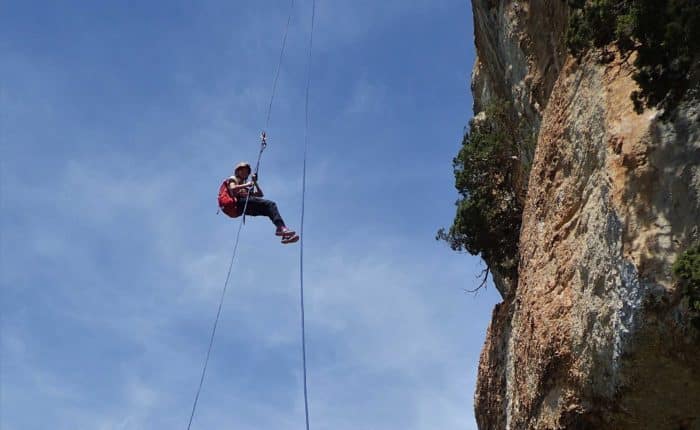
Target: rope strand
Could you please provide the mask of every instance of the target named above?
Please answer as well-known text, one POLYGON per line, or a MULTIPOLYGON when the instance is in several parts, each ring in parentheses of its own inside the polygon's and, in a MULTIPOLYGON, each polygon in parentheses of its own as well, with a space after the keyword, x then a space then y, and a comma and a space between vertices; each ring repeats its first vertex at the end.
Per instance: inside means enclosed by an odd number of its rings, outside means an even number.
MULTIPOLYGON (((191 430, 191 426, 193 421, 205 378, 206 373, 222 309, 235 258, 237 254, 242 228, 245 223, 245 213, 247 209, 250 194, 248 194, 245 201, 242 215, 237 232, 232 256, 229 265, 225 282, 223 287, 216 314, 199 382, 188 423, 187 430, 191 430)), ((275 95, 285 51, 291 19, 294 6, 294 0, 290 0, 290 6, 284 33, 277 66, 273 81, 270 100, 268 107, 265 124, 265 129, 268 128, 275 95)), ((256 163, 255 172, 257 176, 263 152, 266 147, 266 142, 263 138, 256 163)))
POLYGON ((305 317, 304 298, 304 239, 305 199, 306 187, 307 165, 309 122, 309 96, 310 90, 314 27, 315 21, 316 1, 312 0, 312 10, 311 27, 308 52, 307 77, 305 97, 305 117, 304 140, 302 190, 301 220, 300 231, 301 235, 300 250, 300 297, 301 319, 302 343, 303 381, 304 396, 305 418, 306 430, 310 429, 309 416, 307 375, 306 350, 305 317))
POLYGON ((294 0, 291 0, 290 3, 289 11, 284 33, 281 50, 275 75, 272 88, 270 102, 268 107, 265 125, 265 130, 268 128, 270 120, 273 103, 275 96, 279 77, 283 60, 283 56, 285 49, 287 41, 288 33, 294 7, 294 0))
MULTIPOLYGON (((243 215, 239 223, 234 246, 222 292, 219 302, 216 316, 214 322, 204 363, 199 383, 188 424, 187 430, 190 430, 203 385, 217 329, 227 289, 231 275, 234 262, 238 249, 242 228, 244 224, 245 215, 243 215)), ((259 165, 265 146, 261 144, 261 149, 258 155, 257 165, 259 165)), ((243 210, 243 214, 245 214, 248 204, 250 193, 246 197, 243 210)))

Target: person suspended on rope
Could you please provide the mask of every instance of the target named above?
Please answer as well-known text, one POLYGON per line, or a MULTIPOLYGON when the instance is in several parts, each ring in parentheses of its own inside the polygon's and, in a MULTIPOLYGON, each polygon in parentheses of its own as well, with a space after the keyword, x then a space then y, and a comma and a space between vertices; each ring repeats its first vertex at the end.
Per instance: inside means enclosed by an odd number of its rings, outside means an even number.
POLYGON ((275 235, 281 237, 282 243, 287 244, 297 242, 300 238, 295 232, 287 228, 280 214, 275 202, 263 198, 264 194, 259 184, 256 173, 251 176, 252 168, 247 162, 241 162, 235 166, 234 175, 223 181, 219 193, 219 206, 221 211, 234 218, 244 214, 250 216, 267 216, 276 227, 275 235))

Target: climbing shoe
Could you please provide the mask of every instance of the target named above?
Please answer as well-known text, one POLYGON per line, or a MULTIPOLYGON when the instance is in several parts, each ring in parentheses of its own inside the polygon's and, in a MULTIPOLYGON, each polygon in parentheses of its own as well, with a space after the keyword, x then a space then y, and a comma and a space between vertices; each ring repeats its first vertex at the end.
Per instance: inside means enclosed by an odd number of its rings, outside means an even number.
POLYGON ((295 236, 296 234, 295 232, 291 230, 284 226, 280 226, 282 227, 278 227, 275 234, 284 238, 287 238, 295 236))
POLYGON ((282 237, 281 243, 284 244, 291 244, 296 242, 300 240, 300 236, 296 234, 293 235, 288 237, 282 237))

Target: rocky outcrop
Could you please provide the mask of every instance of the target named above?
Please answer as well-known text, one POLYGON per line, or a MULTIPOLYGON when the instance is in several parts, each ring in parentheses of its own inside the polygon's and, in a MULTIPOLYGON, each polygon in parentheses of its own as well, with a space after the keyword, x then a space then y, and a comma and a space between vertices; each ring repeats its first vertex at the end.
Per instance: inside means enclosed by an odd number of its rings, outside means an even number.
POLYGON ((495 97, 510 101, 516 113, 537 131, 538 139, 525 196, 520 242, 518 279, 516 285, 497 285, 505 298, 495 309, 482 354, 474 405, 480 429, 700 429, 700 336, 689 324, 687 305, 671 273, 671 265, 680 252, 700 238, 700 109, 691 92, 672 114, 662 117, 652 109, 637 115, 629 95, 636 89, 630 58, 619 57, 602 65, 593 55, 578 61, 567 55, 564 45, 567 11, 564 1, 473 0, 478 58, 474 68, 472 86, 477 114, 495 97))
MULTIPOLYGON (((530 139, 523 134, 532 133, 539 129, 543 111, 566 56, 562 40, 565 31, 566 15, 565 3, 558 1, 541 0, 529 2, 501 2, 489 0, 476 0, 472 2, 475 27, 475 40, 478 56, 472 75, 472 91, 474 95, 474 110, 477 115, 485 110, 489 102, 497 100, 509 101, 513 111, 513 129, 521 133, 521 140, 530 139), (530 37, 546 24, 551 30, 547 37, 530 37)), ((515 187, 524 205, 527 178, 534 154, 534 148, 523 147, 520 156, 523 165, 513 173, 516 180, 515 187)), ((491 265, 494 282, 501 295, 507 297, 514 289, 513 280, 500 272, 496 266, 491 265)))

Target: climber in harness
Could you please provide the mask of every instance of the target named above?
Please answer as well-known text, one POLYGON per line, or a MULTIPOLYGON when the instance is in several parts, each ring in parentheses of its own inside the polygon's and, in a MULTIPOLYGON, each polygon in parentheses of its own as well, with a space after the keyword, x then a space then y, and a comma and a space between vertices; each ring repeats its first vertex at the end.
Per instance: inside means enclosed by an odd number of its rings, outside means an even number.
POLYGON ((242 162, 235 166, 234 175, 224 180, 219 191, 218 203, 221 211, 233 218, 240 216, 245 211, 245 215, 254 216, 268 216, 276 227, 275 235, 281 237, 281 242, 285 244, 295 243, 300 239, 299 235, 286 227, 275 202, 263 198, 264 194, 258 183, 258 179, 255 173, 249 181, 252 170, 250 164, 242 162))

